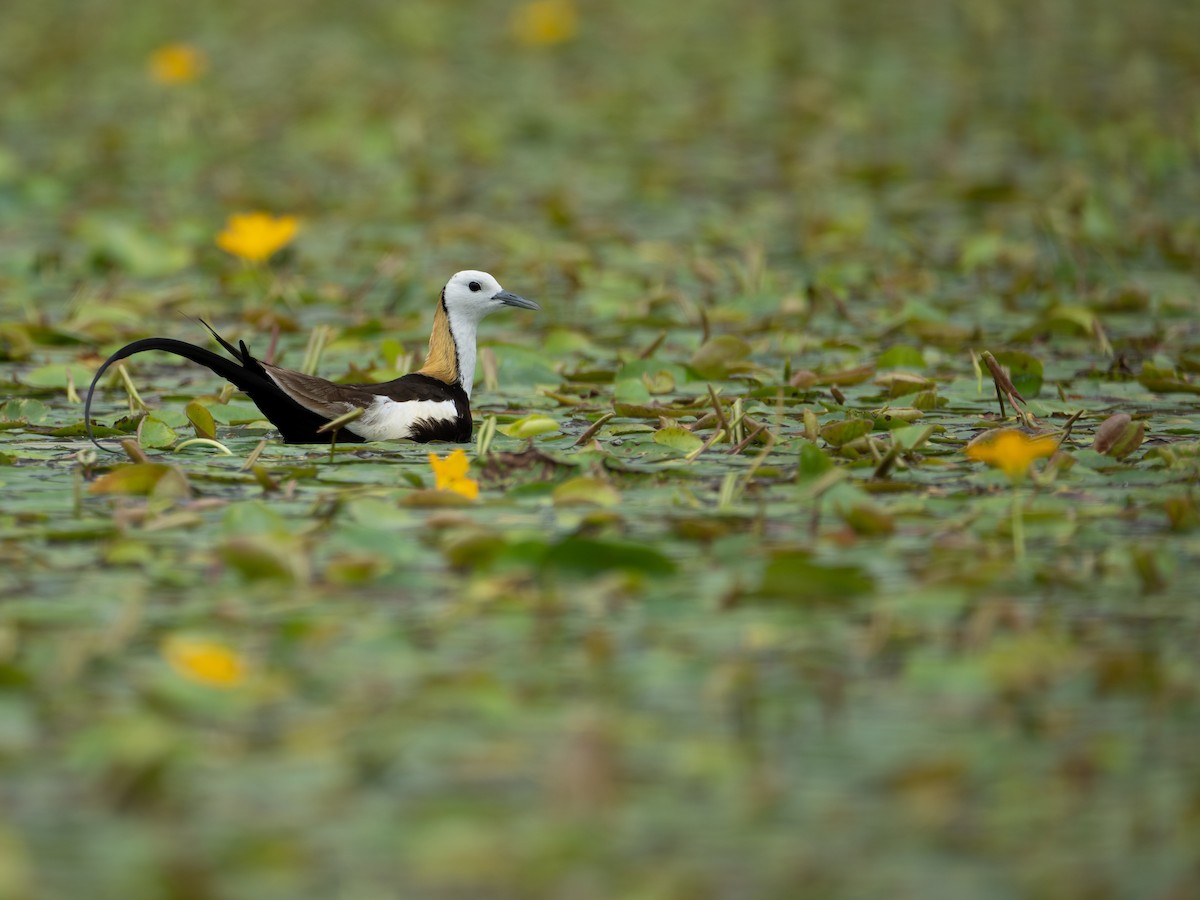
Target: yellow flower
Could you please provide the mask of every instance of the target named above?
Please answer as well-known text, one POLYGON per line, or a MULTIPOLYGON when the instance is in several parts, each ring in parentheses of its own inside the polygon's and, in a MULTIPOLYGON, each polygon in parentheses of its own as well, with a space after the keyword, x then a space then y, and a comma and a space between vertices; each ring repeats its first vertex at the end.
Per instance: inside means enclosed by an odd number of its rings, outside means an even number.
POLYGON ((244 681, 247 668, 242 658, 232 649, 222 644, 207 640, 180 636, 171 636, 163 642, 162 653, 174 670, 180 675, 196 683, 225 688, 235 687, 244 681))
POLYGON ((1036 459, 1053 455, 1059 446, 1057 440, 1051 436, 1030 437, 1017 429, 1004 429, 979 439, 969 445, 965 451, 970 458, 1001 469, 1011 481, 1017 482, 1023 478, 1032 462, 1036 459))
POLYGON ((231 254, 252 262, 262 262, 291 241, 298 231, 298 218, 291 216, 276 217, 260 212, 231 214, 224 230, 217 235, 216 242, 220 248, 231 254))
POLYGON ((203 52, 186 43, 171 43, 158 48, 151 55, 149 61, 149 69, 151 77, 160 84, 168 85, 181 84, 193 81, 203 73, 207 67, 207 60, 203 52))
POLYGON ((514 9, 510 24, 512 32, 517 41, 528 46, 543 46, 561 43, 572 39, 578 31, 578 13, 572 0, 530 0, 514 9))
POLYGON ((468 477, 469 461, 464 451, 460 449, 452 452, 444 459, 439 458, 435 453, 429 453, 429 460, 434 472, 437 490, 454 492, 468 499, 476 499, 480 493, 477 481, 468 477))

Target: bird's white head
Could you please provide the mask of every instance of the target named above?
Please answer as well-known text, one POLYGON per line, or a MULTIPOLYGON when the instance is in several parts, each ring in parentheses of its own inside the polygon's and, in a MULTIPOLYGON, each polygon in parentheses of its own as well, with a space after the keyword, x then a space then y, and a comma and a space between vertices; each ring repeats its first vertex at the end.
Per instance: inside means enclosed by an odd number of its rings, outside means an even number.
POLYGON ((493 312, 506 307, 514 307, 539 310, 540 306, 535 302, 503 289, 497 280, 488 273, 476 270, 465 270, 455 273, 446 284, 443 294, 443 302, 452 323, 465 321, 476 322, 493 312))
POLYGON ((470 398, 476 365, 476 334, 479 321, 490 313, 505 307, 512 307, 539 310, 539 304, 506 290, 488 273, 475 270, 464 270, 453 275, 443 290, 430 341, 428 358, 419 372, 449 383, 459 382, 470 398))

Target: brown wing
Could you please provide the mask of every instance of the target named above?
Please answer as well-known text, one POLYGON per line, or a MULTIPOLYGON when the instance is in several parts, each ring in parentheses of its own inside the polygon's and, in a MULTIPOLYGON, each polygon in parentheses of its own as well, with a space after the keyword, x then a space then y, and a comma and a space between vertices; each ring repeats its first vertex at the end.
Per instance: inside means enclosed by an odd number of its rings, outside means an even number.
POLYGON ((299 404, 309 410, 332 419, 345 414, 354 408, 367 408, 378 396, 365 385, 340 385, 319 377, 313 376, 263 363, 262 367, 280 389, 299 404))

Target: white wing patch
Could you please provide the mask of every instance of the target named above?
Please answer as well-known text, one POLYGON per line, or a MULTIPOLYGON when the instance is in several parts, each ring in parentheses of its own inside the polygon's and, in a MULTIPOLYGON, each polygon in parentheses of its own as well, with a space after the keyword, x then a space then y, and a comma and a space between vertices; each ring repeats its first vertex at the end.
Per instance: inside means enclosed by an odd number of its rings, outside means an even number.
POLYGON ((453 400, 436 401, 430 400, 396 401, 380 396, 375 399, 362 416, 346 425, 346 429, 368 441, 394 440, 410 438, 415 423, 421 420, 440 421, 453 421, 458 416, 453 400))

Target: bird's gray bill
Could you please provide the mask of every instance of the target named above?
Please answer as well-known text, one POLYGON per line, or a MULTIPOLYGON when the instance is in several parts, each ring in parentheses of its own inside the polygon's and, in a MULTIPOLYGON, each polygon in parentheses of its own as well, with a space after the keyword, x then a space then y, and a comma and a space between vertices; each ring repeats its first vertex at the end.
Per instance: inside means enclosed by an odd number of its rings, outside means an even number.
POLYGON ((536 302, 522 297, 506 290, 502 290, 492 296, 494 300, 501 300, 505 305, 534 310, 539 310, 542 308, 536 302))

